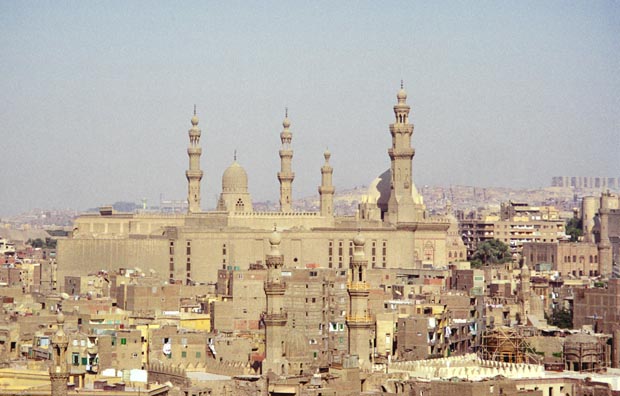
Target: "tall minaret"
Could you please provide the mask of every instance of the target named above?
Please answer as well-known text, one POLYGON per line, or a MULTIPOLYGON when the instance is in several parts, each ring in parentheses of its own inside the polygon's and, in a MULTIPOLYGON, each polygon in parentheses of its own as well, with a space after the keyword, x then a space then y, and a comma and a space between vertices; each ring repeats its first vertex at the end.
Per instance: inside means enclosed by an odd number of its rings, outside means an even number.
POLYGON ((609 218, 612 195, 609 191, 602 193, 600 198, 599 219, 599 237, 600 239, 598 245, 599 274, 604 277, 610 277, 613 270, 613 265, 612 250, 609 235, 609 218))
POLYGON ((520 276, 520 288, 521 310, 521 324, 527 324, 527 316, 531 313, 530 300, 531 295, 530 276, 530 271, 528 265, 527 267, 526 259, 524 256, 520 276))
POLYGON ((401 81, 401 88, 397 94, 398 103, 394 107, 395 123, 390 124, 390 131, 392 138, 392 146, 388 151, 391 161, 391 190, 390 197, 388 201, 388 222, 394 224, 412 222, 419 220, 416 215, 415 205, 412 196, 412 161, 415 151, 411 145, 411 140, 414 128, 414 125, 409 123, 408 119, 410 110, 410 106, 406 104, 407 94, 404 89, 402 79, 401 81))
POLYGON ((350 281, 348 285, 348 291, 350 299, 349 310, 349 315, 347 316, 348 336, 348 346, 350 355, 357 355, 359 359, 360 368, 366 369, 370 366, 372 350, 370 346, 372 322, 369 312, 368 304, 369 286, 366 280, 367 261, 364 250, 365 240, 359 233, 353 240, 354 250, 352 259, 350 263, 350 281))
POLYGON ((49 370, 51 385, 51 396, 66 396, 68 392, 67 385, 69 377, 69 368, 67 362, 67 350, 69 341, 64 331, 64 315, 59 311, 57 318, 57 331, 52 337, 51 343, 52 355, 52 361, 49 370))
POLYGON ((284 128, 280 135, 282 145, 279 153, 281 160, 281 170, 277 175, 280 182, 280 208, 281 212, 289 212, 293 209, 291 208, 292 196, 292 183, 295 176, 292 170, 291 162, 292 164, 293 151, 291 147, 292 134, 289 129, 291 123, 288 117, 288 108, 285 111, 285 118, 283 121, 283 126, 284 128))
POLYGON ((321 168, 321 185, 318 189, 320 196, 320 211, 322 216, 327 217, 333 217, 333 197, 335 189, 332 184, 333 169, 329 163, 329 161, 331 154, 328 149, 324 152, 325 164, 321 168))
POLYGON ((266 263, 268 271, 267 278, 264 284, 264 289, 266 296, 266 301, 267 309, 264 320, 265 324, 265 342, 266 356, 263 369, 266 371, 270 369, 275 373, 284 375, 287 367, 286 360, 283 356, 284 350, 283 346, 285 338, 287 316, 284 305, 284 296, 286 289, 286 285, 282 278, 283 255, 279 252, 279 246, 281 242, 281 236, 275 229, 269 239, 271 249, 269 253, 266 257, 266 263))
POLYGON ((186 172, 186 177, 188 181, 188 213, 196 213, 201 211, 200 204, 200 183, 204 172, 200 168, 200 158, 202 151, 199 142, 201 134, 201 131, 198 127, 199 120, 196 114, 196 106, 194 106, 194 114, 191 120, 192 127, 188 130, 189 138, 189 146, 187 150, 189 158, 189 168, 186 172))

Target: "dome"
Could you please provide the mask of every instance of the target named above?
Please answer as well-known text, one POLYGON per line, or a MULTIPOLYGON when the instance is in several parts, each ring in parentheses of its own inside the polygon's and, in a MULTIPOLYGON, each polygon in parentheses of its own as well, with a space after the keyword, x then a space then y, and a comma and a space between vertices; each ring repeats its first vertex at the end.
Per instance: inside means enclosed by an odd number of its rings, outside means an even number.
POLYGON ((364 246, 365 244, 365 239, 362 235, 358 233, 354 238, 353 240, 353 244, 356 246, 364 246))
MULTIPOLYGON (((370 203, 376 203, 378 206, 387 208, 388 202, 391 192, 390 179, 391 181, 391 169, 387 169, 371 183, 368 189, 366 197, 366 201, 370 203)), ((418 192, 414 182, 412 184, 411 192, 413 200, 415 204, 424 205, 423 198, 418 192)))
POLYGON ((281 241, 282 238, 280 233, 275 230, 274 230, 269 239, 269 243, 274 246, 276 246, 280 245, 281 241))
POLYGON ((291 124, 289 118, 287 117, 285 117, 284 121, 283 119, 283 124, 282 124, 284 128, 289 128, 291 124))
POLYGON ((224 171, 222 178, 222 192, 247 192, 248 188, 248 179, 247 174, 243 167, 235 161, 235 162, 224 171))
POLYGON ((197 116, 195 114, 191 119, 191 123, 193 126, 197 126, 199 122, 199 120, 197 116))
POLYGON ((403 87, 398 91, 397 95, 397 99, 400 100, 406 100, 407 98, 407 94, 403 87))
POLYGON ((307 358, 309 353, 309 343, 306 337, 301 331, 292 330, 287 333, 285 344, 284 346, 287 359, 303 358, 307 358))

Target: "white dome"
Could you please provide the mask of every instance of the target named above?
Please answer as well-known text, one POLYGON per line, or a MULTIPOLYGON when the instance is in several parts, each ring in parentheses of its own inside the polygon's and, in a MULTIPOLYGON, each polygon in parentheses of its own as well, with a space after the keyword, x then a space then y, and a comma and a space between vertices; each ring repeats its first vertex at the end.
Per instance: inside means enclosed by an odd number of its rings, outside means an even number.
MULTIPOLYGON (((391 190, 390 186, 391 174, 391 169, 388 169, 370 183, 365 200, 367 203, 377 203, 379 207, 385 206, 387 208, 388 201, 390 197, 391 190)), ((411 190, 412 198, 415 204, 423 205, 423 197, 419 194, 415 185, 412 179, 412 186, 411 190)))

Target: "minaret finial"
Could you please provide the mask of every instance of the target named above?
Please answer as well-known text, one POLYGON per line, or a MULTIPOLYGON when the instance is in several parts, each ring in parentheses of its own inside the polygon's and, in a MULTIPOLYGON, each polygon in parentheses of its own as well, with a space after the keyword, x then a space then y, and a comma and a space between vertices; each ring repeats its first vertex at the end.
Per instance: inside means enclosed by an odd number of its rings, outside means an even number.
POLYGON ((194 104, 194 108, 193 113, 195 117, 196 114, 196 104, 194 104))
POLYGON ((401 79, 400 86, 401 89, 404 89, 404 83, 403 79, 401 79))
POLYGON ((288 118, 288 107, 285 107, 285 118, 288 118))
POLYGON ((236 163, 237 157, 237 151, 235 148, 234 153, 234 160, 236 163))

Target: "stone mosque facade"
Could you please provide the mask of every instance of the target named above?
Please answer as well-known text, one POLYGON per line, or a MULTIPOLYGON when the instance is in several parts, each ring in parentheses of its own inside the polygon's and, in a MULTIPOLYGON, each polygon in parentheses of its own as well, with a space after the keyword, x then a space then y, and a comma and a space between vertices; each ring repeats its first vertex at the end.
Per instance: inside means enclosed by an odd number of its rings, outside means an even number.
POLYGON ((448 216, 429 216, 414 183, 413 159, 415 151, 411 144, 414 126, 409 120, 410 112, 406 93, 401 84, 394 110, 395 121, 388 127, 393 141, 388 149, 390 168, 372 182, 356 216, 335 216, 330 152, 324 152, 325 164, 321 167, 320 202, 319 212, 297 212, 292 208, 294 173, 291 122, 286 114, 280 136, 282 144, 280 151, 281 168, 277 175, 280 185, 280 210, 272 212, 254 212, 246 170, 235 160, 222 175, 222 188, 215 211, 201 210, 201 182, 203 175, 200 165, 202 150, 200 145, 201 131, 195 109, 189 132, 189 165, 186 175, 188 183, 188 214, 117 213, 108 208, 102 208, 99 213, 82 215, 76 219, 71 237, 58 242, 58 278, 61 282, 65 275, 85 274, 93 271, 140 267, 144 271, 150 270, 175 282, 187 284, 216 282, 218 269, 247 269, 250 264, 263 264, 270 251, 269 238, 275 227, 281 236, 279 247, 285 268, 305 268, 310 264, 318 267, 347 269, 355 259, 354 248, 356 235, 361 232, 365 237, 364 252, 369 268, 421 268, 427 266, 445 266, 460 256, 464 260, 465 247, 457 234, 448 232, 455 218, 448 216))

